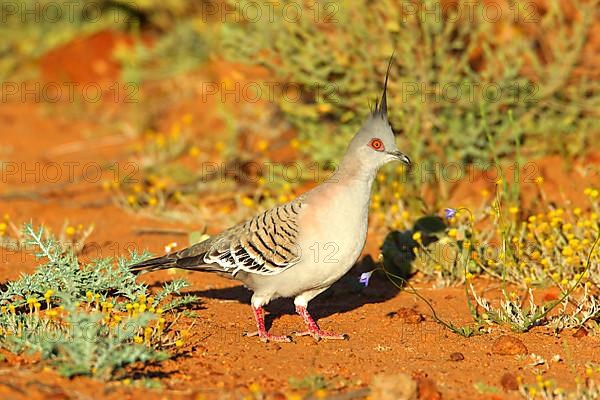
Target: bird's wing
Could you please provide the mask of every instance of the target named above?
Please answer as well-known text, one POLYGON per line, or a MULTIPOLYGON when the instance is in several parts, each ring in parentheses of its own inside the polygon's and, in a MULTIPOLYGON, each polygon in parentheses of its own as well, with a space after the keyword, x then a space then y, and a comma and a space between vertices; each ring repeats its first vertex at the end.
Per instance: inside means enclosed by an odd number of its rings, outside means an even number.
POLYGON ((298 244, 299 227, 298 222, 298 216, 301 209, 305 204, 302 196, 294 200, 266 211, 243 223, 223 232, 212 240, 212 245, 203 258, 204 263, 209 264, 215 263, 233 275, 240 271, 263 275, 274 275, 296 264, 300 259, 300 250, 298 244))

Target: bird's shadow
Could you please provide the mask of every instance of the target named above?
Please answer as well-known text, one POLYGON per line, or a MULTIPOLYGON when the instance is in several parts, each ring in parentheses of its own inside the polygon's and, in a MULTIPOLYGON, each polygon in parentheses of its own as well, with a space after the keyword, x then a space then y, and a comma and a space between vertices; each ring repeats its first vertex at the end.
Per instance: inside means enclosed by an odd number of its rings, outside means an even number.
MULTIPOLYGON (((400 289, 387 280, 383 274, 379 276, 384 279, 372 279, 367 288, 359 282, 359 278, 362 273, 373 270, 377 267, 370 255, 363 258, 341 279, 324 292, 318 296, 310 303, 309 310, 315 320, 327 317, 334 314, 343 313, 359 308, 366 304, 379 303, 384 302, 396 296, 400 289)), ((189 294, 204 298, 231 300, 250 305, 251 292, 241 285, 232 287, 189 292, 189 294)), ((275 299, 266 308, 270 313, 266 319, 267 330, 273 321, 287 314, 295 314, 293 302, 289 299, 275 299)))

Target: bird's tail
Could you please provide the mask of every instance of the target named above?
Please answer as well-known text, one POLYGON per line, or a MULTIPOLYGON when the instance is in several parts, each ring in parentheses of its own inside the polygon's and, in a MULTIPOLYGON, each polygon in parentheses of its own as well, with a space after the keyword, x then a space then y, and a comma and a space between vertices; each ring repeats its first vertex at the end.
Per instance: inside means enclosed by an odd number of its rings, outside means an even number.
POLYGON ((134 273, 147 272, 177 267, 177 258, 170 257, 170 255, 163 256, 154 258, 129 266, 130 271, 134 273))
POLYGON ((177 268, 202 271, 220 271, 224 270, 219 265, 208 264, 204 261, 204 257, 210 246, 210 242, 202 242, 177 252, 140 262, 129 266, 130 271, 134 273, 147 272, 171 268, 177 268))

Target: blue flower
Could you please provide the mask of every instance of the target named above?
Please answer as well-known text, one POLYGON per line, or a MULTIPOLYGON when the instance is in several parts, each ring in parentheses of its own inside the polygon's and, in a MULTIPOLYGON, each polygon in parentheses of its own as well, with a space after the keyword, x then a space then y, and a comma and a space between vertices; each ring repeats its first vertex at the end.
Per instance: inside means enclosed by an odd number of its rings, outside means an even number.
POLYGON ((457 211, 456 209, 450 208, 445 208, 444 210, 445 214, 445 218, 447 219, 451 219, 456 215, 457 211))
POLYGON ((374 271, 370 271, 368 272, 362 273, 360 277, 359 282, 365 286, 365 287, 368 286, 370 278, 373 272, 374 271))

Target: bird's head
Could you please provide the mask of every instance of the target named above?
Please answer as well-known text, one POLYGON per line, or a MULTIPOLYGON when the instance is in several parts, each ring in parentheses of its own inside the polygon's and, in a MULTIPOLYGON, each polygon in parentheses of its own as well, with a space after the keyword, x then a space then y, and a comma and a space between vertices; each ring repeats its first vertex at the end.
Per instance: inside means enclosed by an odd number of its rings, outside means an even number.
POLYGON ((359 161, 362 167, 371 171, 375 171, 385 164, 392 161, 399 161, 410 167, 411 162, 409 157, 398 149, 392 129, 388 120, 387 103, 387 85, 390 68, 393 60, 392 54, 387 70, 385 78, 383 91, 380 102, 376 104, 375 108, 363 123, 363 124, 352 140, 347 151, 345 158, 350 158, 359 161))

